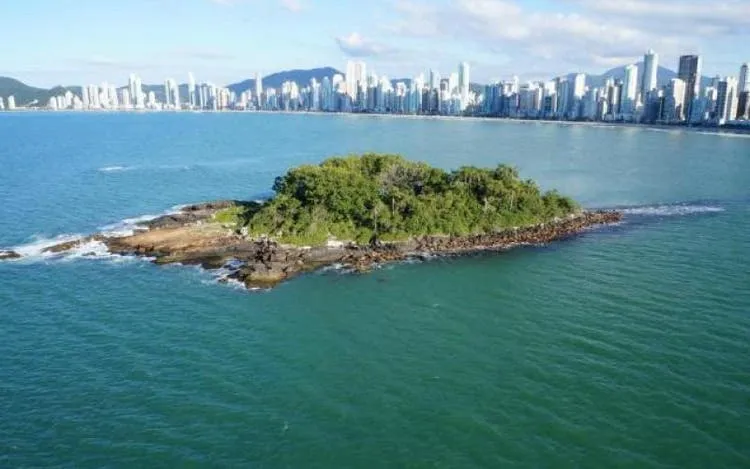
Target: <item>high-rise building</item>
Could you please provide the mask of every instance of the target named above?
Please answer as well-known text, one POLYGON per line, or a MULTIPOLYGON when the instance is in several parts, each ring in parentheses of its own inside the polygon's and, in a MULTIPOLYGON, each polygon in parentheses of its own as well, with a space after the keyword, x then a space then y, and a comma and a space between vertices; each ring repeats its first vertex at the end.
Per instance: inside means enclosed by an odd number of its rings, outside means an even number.
POLYGON ((132 94, 131 96, 135 103, 136 109, 144 109, 146 105, 145 101, 145 97, 143 92, 142 83, 140 77, 134 75, 133 81, 132 94))
POLYGON ((179 84, 174 81, 176 80, 172 80, 171 85, 172 97, 171 101, 173 105, 173 106, 176 110, 180 110, 181 108, 181 103, 179 91, 179 84))
POLYGON ((366 64, 360 61, 347 61, 346 80, 347 93, 352 99, 356 99, 360 84, 366 84, 367 71, 366 64))
POLYGON ((579 73, 574 76, 573 81, 573 86, 572 91, 574 99, 582 99, 586 92, 586 74, 579 73))
POLYGON ((470 67, 467 62, 463 62, 459 64, 458 86, 461 99, 461 109, 465 110, 468 105, 469 94, 470 90, 470 67))
POLYGON ((131 100, 130 90, 128 88, 124 88, 123 90, 122 88, 122 97, 121 101, 123 109, 129 109, 132 107, 131 100))
POLYGON ((750 91, 750 72, 749 70, 750 66, 748 63, 744 63, 741 67, 740 70, 738 86, 738 92, 741 93, 748 91, 750 91))
POLYGON ((736 119, 739 101, 738 88, 738 82, 736 78, 732 77, 728 77, 718 83, 716 109, 716 116, 717 120, 720 125, 736 119))
POLYGON ((2 97, 0 95, 0 110, 4 110, 5 108, 4 101, 2 97))
POLYGON ((682 80, 678 78, 670 80, 670 81, 665 88, 664 99, 664 104, 662 112, 662 119, 668 122, 679 122, 685 120, 685 108, 684 104, 686 83, 682 80))
POLYGON ((88 86, 81 86, 81 91, 82 105, 84 109, 89 109, 90 103, 90 101, 88 93, 88 86))
POLYGON ((164 104, 165 108, 167 108, 171 107, 173 103, 172 100, 172 79, 168 79, 165 81, 164 90, 164 104))
POLYGON ((196 84, 194 76, 192 72, 188 72, 188 88, 187 92, 188 96, 188 102, 190 109, 195 108, 197 103, 196 96, 196 84))
POLYGON ((113 85, 109 85, 109 93, 108 91, 109 98, 109 102, 112 109, 117 109, 119 106, 119 101, 117 92, 117 88, 113 85))
POLYGON ((693 100, 700 95, 701 67, 702 62, 700 55, 684 55, 679 58, 678 78, 685 82, 685 93, 683 101, 686 111, 683 115, 686 117, 691 116, 690 111, 693 100))
POLYGON ((750 91, 746 91, 739 93, 738 106, 738 113, 737 118, 746 120, 750 118, 750 91))
POLYGON ((558 97, 557 107, 558 117, 566 117, 570 109, 571 88, 567 78, 559 77, 555 81, 555 92, 558 97))
POLYGON ((439 72, 435 70, 430 69, 429 74, 429 84, 430 90, 434 90, 439 89, 441 80, 439 72))
POLYGON ((10 110, 15 110, 16 106, 15 97, 13 96, 9 96, 7 99, 7 109, 10 110))
POLYGON ((101 102, 101 96, 99 92, 99 89, 97 85, 89 85, 89 92, 88 90, 89 98, 89 102, 90 108, 95 109, 102 109, 101 102))
POLYGON ((646 97, 649 92, 657 88, 658 58, 658 54, 650 48, 644 56, 643 72, 641 78, 640 98, 642 102, 646 102, 646 97))
POLYGON ((263 85, 262 77, 260 73, 256 73, 255 78, 255 94, 256 104, 260 107, 262 101, 263 85))
POLYGON ((136 95, 136 80, 137 78, 135 74, 130 74, 129 79, 129 85, 128 85, 130 93, 131 98, 135 99, 136 95))
POLYGON ((570 108, 568 112, 569 118, 578 119, 582 113, 583 99, 586 92, 586 75, 582 73, 579 73, 574 75, 571 83, 569 103, 570 103, 570 108))
POLYGON ((627 66, 625 69, 625 77, 623 82, 623 86, 621 100, 621 114, 627 115, 631 115, 634 113, 636 106, 638 71, 637 65, 633 64, 627 66))
POLYGON ((448 86, 448 92, 451 94, 458 91, 458 73, 454 72, 449 75, 448 86))
POLYGON ((322 110, 330 112, 334 110, 333 101, 333 88, 330 80, 328 77, 324 77, 322 81, 321 88, 321 104, 322 110))

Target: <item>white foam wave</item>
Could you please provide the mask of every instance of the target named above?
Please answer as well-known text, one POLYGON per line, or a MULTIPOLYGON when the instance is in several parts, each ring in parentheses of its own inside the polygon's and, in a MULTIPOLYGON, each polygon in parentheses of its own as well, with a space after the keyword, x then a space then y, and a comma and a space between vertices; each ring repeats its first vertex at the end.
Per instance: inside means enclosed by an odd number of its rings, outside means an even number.
POLYGON ((68 234, 70 235, 61 235, 51 238, 35 235, 30 242, 10 248, 11 251, 18 253, 21 257, 14 261, 30 263, 49 261, 69 261, 81 259, 111 260, 115 262, 146 261, 151 261, 151 258, 132 256, 126 256, 111 253, 103 242, 95 240, 89 240, 85 242, 81 242, 70 249, 60 252, 45 251, 49 248, 64 243, 79 241, 83 241, 84 237, 80 235, 68 234))
POLYGON ((181 212, 188 205, 179 205, 171 208, 171 209, 160 214, 148 214, 136 217, 128 218, 122 220, 118 222, 100 227, 99 230, 101 234, 107 237, 119 237, 132 236, 136 231, 146 229, 142 224, 153 220, 163 216, 176 214, 181 212))
POLYGON ((623 214, 628 215, 653 216, 659 216, 663 217, 670 216, 683 216, 696 214, 725 212, 725 209, 717 206, 702 205, 678 204, 676 205, 658 205, 637 207, 627 208, 620 210, 623 214))
POLYGON ((103 172, 107 173, 112 172, 120 172, 127 171, 132 169, 134 168, 126 166, 112 165, 114 166, 109 166, 103 167, 98 169, 99 172, 103 172))
POLYGON ((139 224, 141 224, 155 219, 162 215, 145 215, 137 217, 123 219, 119 222, 103 226, 99 228, 100 232, 107 237, 119 237, 132 236, 136 231, 146 229, 139 224))
POLYGON ((49 252, 45 252, 46 249, 59 244, 75 241, 81 239, 81 235, 74 234, 58 235, 53 238, 49 238, 38 235, 33 236, 31 242, 13 247, 9 250, 16 252, 25 259, 29 259, 38 260, 56 257, 60 257, 60 254, 49 252))

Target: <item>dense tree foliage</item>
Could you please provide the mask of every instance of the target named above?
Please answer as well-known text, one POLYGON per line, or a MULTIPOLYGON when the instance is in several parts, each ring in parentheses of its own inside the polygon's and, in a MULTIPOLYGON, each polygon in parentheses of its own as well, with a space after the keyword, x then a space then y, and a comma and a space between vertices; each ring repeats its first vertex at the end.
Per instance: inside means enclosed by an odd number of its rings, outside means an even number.
POLYGON ((265 234, 285 242, 311 244, 324 243, 331 235, 341 240, 371 241, 375 239, 385 241, 409 238, 416 235, 435 234, 464 235, 540 223, 578 211, 578 204, 554 191, 543 193, 533 181, 520 179, 516 169, 503 164, 493 169, 465 167, 449 172, 418 162, 410 162, 397 155, 366 154, 361 156, 331 158, 318 165, 301 166, 276 179, 273 189, 276 195, 261 207, 247 207, 252 213, 236 213, 231 216, 255 235, 265 234))

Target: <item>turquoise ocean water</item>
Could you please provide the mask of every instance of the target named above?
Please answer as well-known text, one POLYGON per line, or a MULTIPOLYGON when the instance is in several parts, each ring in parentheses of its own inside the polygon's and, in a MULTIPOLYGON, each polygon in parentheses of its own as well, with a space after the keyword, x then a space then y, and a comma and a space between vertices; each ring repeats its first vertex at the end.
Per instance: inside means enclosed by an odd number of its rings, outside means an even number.
POLYGON ((20 261, 0 263, 0 467, 268 467, 313 468, 374 467, 750 468, 750 138, 684 132, 549 124, 340 116, 259 114, 35 114, 0 114, 0 248, 14 248, 30 256, 20 261), (38 252, 53 240, 100 230, 122 230, 133 217, 159 214, 181 204, 220 198, 256 198, 268 195, 274 177, 292 166, 348 152, 393 151, 446 168, 511 163, 543 186, 574 196, 588 207, 623 207, 627 216, 621 225, 592 231, 567 242, 499 254, 387 266, 369 275, 346 275, 333 271, 311 274, 264 293, 249 293, 217 284, 210 274, 194 268, 158 267, 138 260, 101 255, 89 260, 75 254, 53 259, 38 252))

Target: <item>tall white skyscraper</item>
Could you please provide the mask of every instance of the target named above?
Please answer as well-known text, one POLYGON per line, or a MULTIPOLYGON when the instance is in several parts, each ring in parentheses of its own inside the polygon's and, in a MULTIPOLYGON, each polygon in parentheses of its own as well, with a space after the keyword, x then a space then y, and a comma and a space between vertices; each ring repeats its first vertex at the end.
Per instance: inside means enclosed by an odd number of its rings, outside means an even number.
POLYGON ((255 95, 259 108, 262 99, 263 85, 262 77, 260 73, 256 73, 255 78, 255 95))
POLYGON ((130 95, 134 100, 136 96, 136 84, 137 78, 135 74, 130 74, 129 79, 129 87, 130 95))
POLYGON ((716 115, 720 124, 736 119, 737 115, 739 97, 738 90, 738 82, 736 78, 732 77, 727 77, 726 79, 722 80, 718 83, 716 110, 716 115))
POLYGON ((462 62, 459 66, 458 86, 461 102, 461 111, 465 110, 468 105, 469 96, 470 88, 470 67, 468 63, 462 62))
POLYGON ((194 76, 192 72, 188 72, 188 91, 187 89, 188 96, 188 104, 191 109, 195 108, 196 104, 196 85, 194 76))
POLYGON ((4 110, 5 106, 4 105, 4 101, 2 97, 0 95, 0 110, 4 110))
POLYGON ((657 88, 658 57, 658 54, 654 51, 649 49, 644 56, 644 66, 641 78, 641 89, 640 87, 641 100, 645 100, 646 95, 651 91, 657 88))
POLYGON ((676 122, 684 120, 686 115, 685 102, 685 98, 686 82, 680 79, 677 78, 670 80, 665 89, 663 116, 664 119, 669 122, 676 122))
POLYGON ((88 92, 88 87, 86 86, 81 86, 81 91, 82 105, 84 109, 88 109, 90 105, 90 102, 88 92))
POLYGON ((16 107, 15 97, 13 96, 9 96, 7 99, 7 109, 10 110, 14 110, 16 107))
POLYGON ((585 95, 586 89, 586 75, 582 73, 574 75, 573 83, 573 87, 572 91, 574 99, 581 99, 585 95))
POLYGON ((168 78, 165 82, 164 89, 164 105, 165 107, 169 107, 173 105, 172 96, 173 94, 172 89, 173 85, 172 84, 173 80, 168 78))
POLYGON ((738 92, 740 93, 750 91, 750 69, 749 71, 750 66, 748 63, 745 63, 741 66, 740 70, 738 86, 738 92))
POLYGON ((128 109, 132 107, 131 101, 131 97, 129 88, 126 88, 122 90, 122 104, 123 108, 128 109))
POLYGON ((455 72, 450 74, 449 78, 448 87, 448 93, 452 93, 458 90, 458 73, 455 73, 455 72))
POLYGON ((109 97, 109 103, 111 108, 116 110, 119 106, 119 101, 117 92, 117 88, 113 85, 109 85, 109 89, 108 93, 109 97))
POLYGON ((347 63, 346 78, 345 76, 347 93, 352 99, 356 99, 358 90, 360 84, 366 84, 367 72, 366 63, 359 61, 349 61, 347 63))
POLYGON ((140 77, 135 76, 133 80, 132 98, 135 103, 135 107, 138 109, 144 109, 146 104, 145 101, 145 97, 143 92, 142 83, 140 77))
POLYGON ((431 69, 429 72, 429 85, 431 90, 439 89, 440 85, 440 82, 441 78, 439 72, 436 71, 431 69))
POLYGON ((174 108, 178 110, 181 109, 181 102, 179 88, 179 84, 172 80, 172 101, 174 108))
POLYGON ((637 65, 634 64, 626 66, 625 70, 625 74, 622 91, 621 102, 621 114, 632 114, 635 110, 637 91, 638 69, 637 65))

